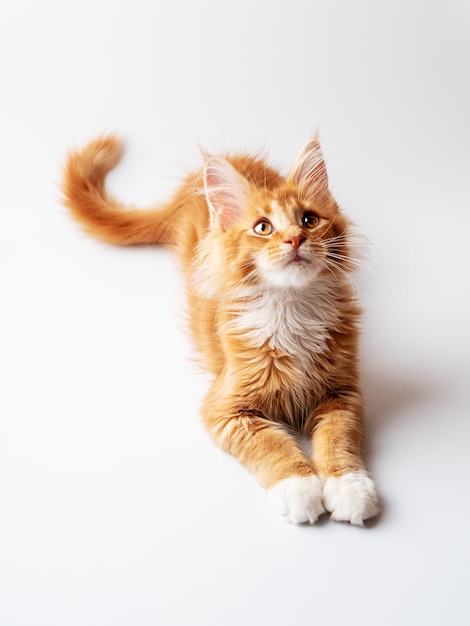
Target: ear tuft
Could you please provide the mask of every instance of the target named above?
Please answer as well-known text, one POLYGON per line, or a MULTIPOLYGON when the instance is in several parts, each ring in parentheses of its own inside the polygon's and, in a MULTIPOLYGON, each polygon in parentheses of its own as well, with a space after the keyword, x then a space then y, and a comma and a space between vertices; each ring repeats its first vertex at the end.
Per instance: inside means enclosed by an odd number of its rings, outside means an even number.
POLYGON ((249 191, 249 183, 226 159, 219 157, 208 157, 205 164, 204 173, 204 188, 211 215, 211 225, 218 226, 225 232, 232 224, 243 212, 245 208, 249 191))
POLYGON ((293 167, 289 176, 289 181, 294 182, 299 188, 301 195, 309 199, 321 200, 327 197, 329 193, 328 186, 328 178, 323 153, 316 133, 314 137, 302 148, 296 159, 293 167))

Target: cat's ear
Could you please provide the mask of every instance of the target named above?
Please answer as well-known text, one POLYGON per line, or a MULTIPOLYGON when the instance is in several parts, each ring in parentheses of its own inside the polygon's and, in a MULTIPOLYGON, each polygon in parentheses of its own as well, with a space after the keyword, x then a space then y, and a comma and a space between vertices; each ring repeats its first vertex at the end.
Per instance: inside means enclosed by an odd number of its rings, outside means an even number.
POLYGON ((204 188, 207 201, 210 209, 211 221, 212 226, 218 225, 225 232, 237 218, 244 212, 250 188, 248 181, 225 159, 218 157, 207 157, 204 170, 204 188))
POLYGON ((299 188, 300 193, 304 198, 320 201, 328 197, 329 192, 328 187, 328 179, 325 162, 322 150, 316 134, 301 150, 296 159, 293 167, 289 175, 288 180, 296 184, 299 188))

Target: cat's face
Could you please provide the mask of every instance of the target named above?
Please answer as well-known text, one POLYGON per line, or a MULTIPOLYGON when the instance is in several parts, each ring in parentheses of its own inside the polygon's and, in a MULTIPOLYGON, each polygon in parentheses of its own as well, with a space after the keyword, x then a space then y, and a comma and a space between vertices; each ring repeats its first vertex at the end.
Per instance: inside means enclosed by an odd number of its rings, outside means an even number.
POLYGON ((264 198, 256 197, 252 198, 251 205, 226 234, 226 240, 229 248, 236 252, 236 262, 244 271, 244 282, 248 281, 268 287, 301 289, 311 285, 321 274, 333 272, 339 260, 346 258, 345 241, 347 224, 345 219, 331 200, 322 206, 319 202, 306 201, 298 198, 298 189, 291 185, 289 189, 283 189, 266 194, 264 198))
POLYGON ((224 272, 227 280, 241 286, 303 289, 314 283, 321 276, 335 277, 351 269, 347 237, 348 223, 329 192, 324 160, 318 143, 314 141, 307 145, 300 154, 288 179, 272 189, 261 188, 246 179, 229 163, 222 159, 213 159, 206 168, 206 194, 211 211, 212 227, 212 244, 218 248, 218 259, 213 265, 216 273, 224 272))

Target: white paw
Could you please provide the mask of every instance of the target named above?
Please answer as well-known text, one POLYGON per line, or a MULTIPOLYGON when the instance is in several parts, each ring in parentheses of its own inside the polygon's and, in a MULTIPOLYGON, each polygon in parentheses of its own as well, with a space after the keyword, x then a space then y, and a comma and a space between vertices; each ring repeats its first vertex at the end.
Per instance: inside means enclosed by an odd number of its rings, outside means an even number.
POLYGON ((363 525, 364 520, 375 516, 378 512, 378 499, 374 484, 365 471, 358 471, 354 472, 350 472, 339 477, 329 477, 324 480, 323 489, 323 499, 326 509, 331 512, 331 518, 337 521, 348 521, 352 524, 363 525))
POLYGON ((268 490, 271 500, 278 511, 290 521, 297 524, 308 522, 312 524, 325 512, 322 502, 322 485, 321 481, 317 476, 303 477, 294 476, 280 481, 275 486, 268 490))

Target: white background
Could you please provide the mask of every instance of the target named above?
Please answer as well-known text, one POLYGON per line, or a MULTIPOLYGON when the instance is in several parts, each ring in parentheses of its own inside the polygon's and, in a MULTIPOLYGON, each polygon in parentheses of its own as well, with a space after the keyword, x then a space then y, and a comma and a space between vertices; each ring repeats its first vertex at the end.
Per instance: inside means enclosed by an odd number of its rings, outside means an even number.
POLYGON ((232 0, 224 1, 16 0, 1 8, 0 25, 0 257, 0 625, 5 626, 181 626, 317 624, 469 625, 470 505, 469 213, 470 187, 470 10, 467 0, 321 1, 232 0), (357 283, 365 310, 362 349, 364 388, 367 397, 370 465, 382 497, 383 515, 365 530, 325 520, 310 528, 287 525, 271 510, 267 496, 246 471, 212 444, 199 421, 198 408, 208 384, 193 365, 190 343, 183 330, 184 293, 172 254, 158 249, 118 249, 99 244, 82 234, 59 203, 60 169, 68 149, 110 129, 120 134, 127 144, 124 159, 108 180, 111 190, 122 199, 145 207, 167 196, 183 173, 199 164, 197 143, 213 151, 266 149, 273 164, 287 172, 298 150, 319 124, 333 189, 339 202, 371 242, 367 265, 357 283))

